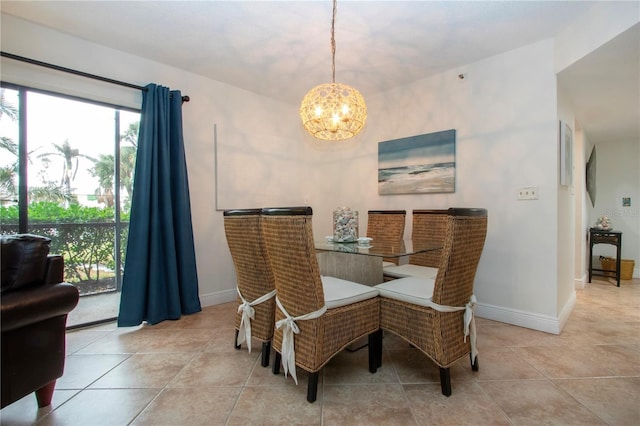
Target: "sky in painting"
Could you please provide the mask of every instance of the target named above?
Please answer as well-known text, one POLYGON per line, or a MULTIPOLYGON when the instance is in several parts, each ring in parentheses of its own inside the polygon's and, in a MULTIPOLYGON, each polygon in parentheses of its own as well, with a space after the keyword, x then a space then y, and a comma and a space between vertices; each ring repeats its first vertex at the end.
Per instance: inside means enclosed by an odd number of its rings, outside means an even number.
POLYGON ((455 130, 444 131, 398 139, 379 143, 378 153, 379 155, 379 168, 383 169, 396 167, 418 165, 451 162, 455 161, 455 130))

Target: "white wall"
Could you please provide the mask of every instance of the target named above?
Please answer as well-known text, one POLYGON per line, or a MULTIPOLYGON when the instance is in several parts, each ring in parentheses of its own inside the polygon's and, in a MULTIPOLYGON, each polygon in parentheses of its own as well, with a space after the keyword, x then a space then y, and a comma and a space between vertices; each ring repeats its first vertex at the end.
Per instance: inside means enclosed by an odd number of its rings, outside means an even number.
MULTIPOLYGON (((596 146, 598 160, 597 171, 597 188, 596 207, 592 206, 584 187, 584 168, 594 145, 589 142, 589 135, 579 133, 575 162, 575 176, 580 177, 576 198, 574 219, 576 258, 574 270, 575 279, 585 281, 588 267, 588 245, 586 241, 588 230, 599 216, 608 215, 612 216, 615 228, 623 231, 623 246, 622 257, 636 260, 635 278, 640 276, 640 216, 637 203, 633 202, 638 196, 640 160, 640 141, 612 141, 604 146, 596 146), (622 207, 622 196, 630 196, 633 201, 631 207, 622 207)), ((556 37, 555 67, 557 72, 561 71, 636 24, 640 21, 640 2, 607 2, 597 4, 584 15, 577 19, 556 37)), ((598 245, 594 247, 595 259, 600 255, 615 255, 614 246, 598 245)), ((565 116, 572 116, 571 105, 560 93, 559 103, 564 110, 565 116)), ((574 129, 580 129, 580 123, 574 122, 574 129)), ((566 214, 559 210, 559 218, 566 214)))
MULTIPOLYGON (((575 119, 572 112, 565 104, 562 93, 558 93, 558 116, 556 140, 558 153, 560 149, 560 122, 565 123, 570 127, 573 144, 572 159, 573 167, 571 171, 572 177, 570 185, 560 185, 558 177, 558 208, 557 212, 558 222, 557 228, 558 242, 558 265, 557 306, 559 313, 566 306, 562 318, 564 322, 575 304, 575 243, 576 239, 575 232, 576 223, 575 206, 575 193, 582 191, 582 185, 575 168, 577 153, 581 148, 575 141, 576 128, 575 119)), ((562 159, 558 157, 555 170, 559 170, 562 159)))
MULTIPOLYGON (((168 66, 95 45, 2 14, 2 50, 142 85, 153 82, 180 89, 192 99, 183 109, 186 152, 188 162, 201 299, 204 306, 235 299, 233 267, 225 241, 221 213, 216 209, 214 123, 217 127, 219 177, 218 208, 252 207, 270 205, 311 205, 314 210, 314 230, 317 237, 330 234, 333 208, 344 204, 361 212, 361 229, 366 229, 366 210, 377 208, 411 209, 457 206, 486 207, 489 211, 489 229, 476 280, 480 316, 557 333, 572 297, 565 281, 573 279, 573 266, 559 267, 565 245, 559 241, 559 230, 566 219, 559 219, 559 203, 569 199, 558 190, 558 99, 555 72, 558 68, 558 49, 553 40, 546 40, 378 95, 366 96, 369 112, 368 126, 354 141, 339 144, 315 141, 301 131, 296 106, 287 105, 168 66), (457 132, 456 193, 448 194, 378 196, 377 191, 377 145, 379 141, 455 128, 457 132), (538 201, 516 201, 517 187, 538 185, 538 201), (462 80, 457 77, 460 72, 467 76, 462 80)), ((12 72, 16 65, 2 59, 2 80, 19 82, 21 76, 58 85, 58 90, 78 90, 88 96, 114 98, 115 103, 139 104, 140 95, 96 83, 62 83, 49 72, 31 69, 12 72)), ((410 215, 405 236, 411 236, 410 215)))
MULTIPOLYGON (((622 259, 633 259, 635 263, 634 277, 639 277, 640 257, 640 141, 621 141, 603 145, 596 144, 597 159, 596 176, 596 183, 597 193, 595 207, 589 206, 590 225, 599 217, 610 216, 614 229, 622 232, 622 259), (631 207, 622 207, 622 197, 631 197, 631 207)), ((599 255, 615 257, 616 253, 614 246, 602 244, 594 245, 594 265, 599 265, 599 255)))
MULTIPOLYGON (((309 146, 305 155, 316 157, 315 179, 310 180, 309 193, 316 191, 314 226, 319 237, 331 232, 331 212, 338 205, 344 204, 361 212, 360 227, 366 229, 365 210, 376 208, 413 209, 457 206, 484 207, 489 211, 488 233, 476 280, 476 294, 480 302, 479 315, 548 331, 558 332, 557 281, 557 114, 553 41, 547 40, 376 96, 366 97, 370 113, 365 133, 350 147, 333 148, 318 144, 314 150, 323 152, 321 157, 309 146), (454 194, 436 194, 381 196, 377 195, 377 144, 381 141, 443 130, 457 129, 456 162, 456 189, 454 194), (535 201, 516 201, 517 187, 539 186, 540 199, 535 201), (458 73, 466 73, 466 79, 458 79, 458 73)), ((406 235, 410 236, 411 226, 409 214, 406 235)))
POLYGON ((583 289, 587 281, 588 255, 588 242, 587 229, 591 226, 588 215, 588 206, 591 202, 586 189, 586 164, 589 158, 591 152, 588 140, 579 122, 574 121, 575 129, 574 139, 575 143, 574 159, 575 195, 575 220, 574 233, 575 237, 574 248, 575 261, 574 270, 574 280, 576 289, 583 289))
MULTIPOLYGON (((204 306, 235 299, 235 273, 224 235, 222 212, 215 210, 214 124, 217 124, 218 147, 224 157, 218 161, 225 176, 219 200, 222 208, 251 207, 261 204, 301 204, 299 171, 305 168, 299 162, 297 109, 291 106, 181 70, 97 45, 2 14, 1 37, 3 51, 143 86, 151 82, 180 90, 192 99, 183 106, 184 141, 189 175, 192 213, 201 299, 204 306)), ((141 92, 44 69, 2 58, 1 80, 137 108, 141 107, 141 92)))

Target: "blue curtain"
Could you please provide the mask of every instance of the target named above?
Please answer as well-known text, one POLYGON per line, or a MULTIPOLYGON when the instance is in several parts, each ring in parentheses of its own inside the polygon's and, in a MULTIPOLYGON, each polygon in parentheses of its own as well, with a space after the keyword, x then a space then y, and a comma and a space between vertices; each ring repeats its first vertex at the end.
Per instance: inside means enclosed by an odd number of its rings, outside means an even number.
POLYGON ((165 87, 149 84, 143 97, 128 239, 118 322, 118 326, 136 326, 145 321, 150 324, 155 324, 167 319, 179 319, 181 315, 199 312, 201 308, 198 292, 198 282, 191 216, 189 190, 182 129, 182 100, 180 91, 170 91, 165 87))

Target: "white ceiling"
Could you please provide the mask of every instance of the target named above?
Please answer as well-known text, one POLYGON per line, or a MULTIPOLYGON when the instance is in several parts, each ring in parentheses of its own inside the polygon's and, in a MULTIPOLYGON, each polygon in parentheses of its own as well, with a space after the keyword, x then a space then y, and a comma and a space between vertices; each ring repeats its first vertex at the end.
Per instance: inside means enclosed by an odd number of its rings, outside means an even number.
POLYGON ((634 140, 640 142, 640 23, 631 28, 588 55, 558 74, 558 86, 571 100, 576 115, 592 143, 605 143, 634 140))
MULTIPOLYGON (((176 67, 296 105, 311 87, 331 80, 330 30, 332 1, 94 1, 90 2, 32 1, 2 1, 0 7, 3 12, 58 30, 83 39, 176 67)), ((570 22, 593 6, 593 2, 579 1, 353 1, 339 0, 335 32, 336 42, 336 81, 356 86, 365 97, 541 40, 555 36, 570 22)), ((615 131, 630 130, 640 139, 638 128, 638 92, 639 35, 637 30, 623 41, 611 44, 611 49, 625 49, 625 54, 605 52, 597 59, 586 58, 566 71, 559 80, 571 98, 577 102, 578 118, 592 141, 591 132, 604 140, 615 131), (629 91, 628 80, 635 80, 636 91, 629 91), (625 117, 628 122, 630 115, 636 125, 620 122, 625 117), (610 70, 628 69, 624 76, 610 70)))

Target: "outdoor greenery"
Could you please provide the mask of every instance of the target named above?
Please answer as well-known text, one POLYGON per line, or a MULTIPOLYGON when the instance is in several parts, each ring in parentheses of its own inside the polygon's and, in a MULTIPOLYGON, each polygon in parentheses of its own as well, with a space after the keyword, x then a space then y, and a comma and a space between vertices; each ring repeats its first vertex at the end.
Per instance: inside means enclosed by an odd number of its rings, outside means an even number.
MULTIPOLYGON (((65 261, 65 280, 74 283, 99 280, 113 277, 116 263, 114 249, 115 233, 114 212, 113 208, 107 208, 87 207, 73 204, 68 207, 64 207, 52 202, 37 202, 29 205, 29 232, 51 238, 51 253, 64 255, 65 261)), ((18 207, 14 206, 0 207, 0 217, 2 221, 2 234, 17 233, 18 221, 18 207)), ((128 215, 122 214, 123 230, 121 237, 121 255, 124 260, 128 227, 128 215)))

